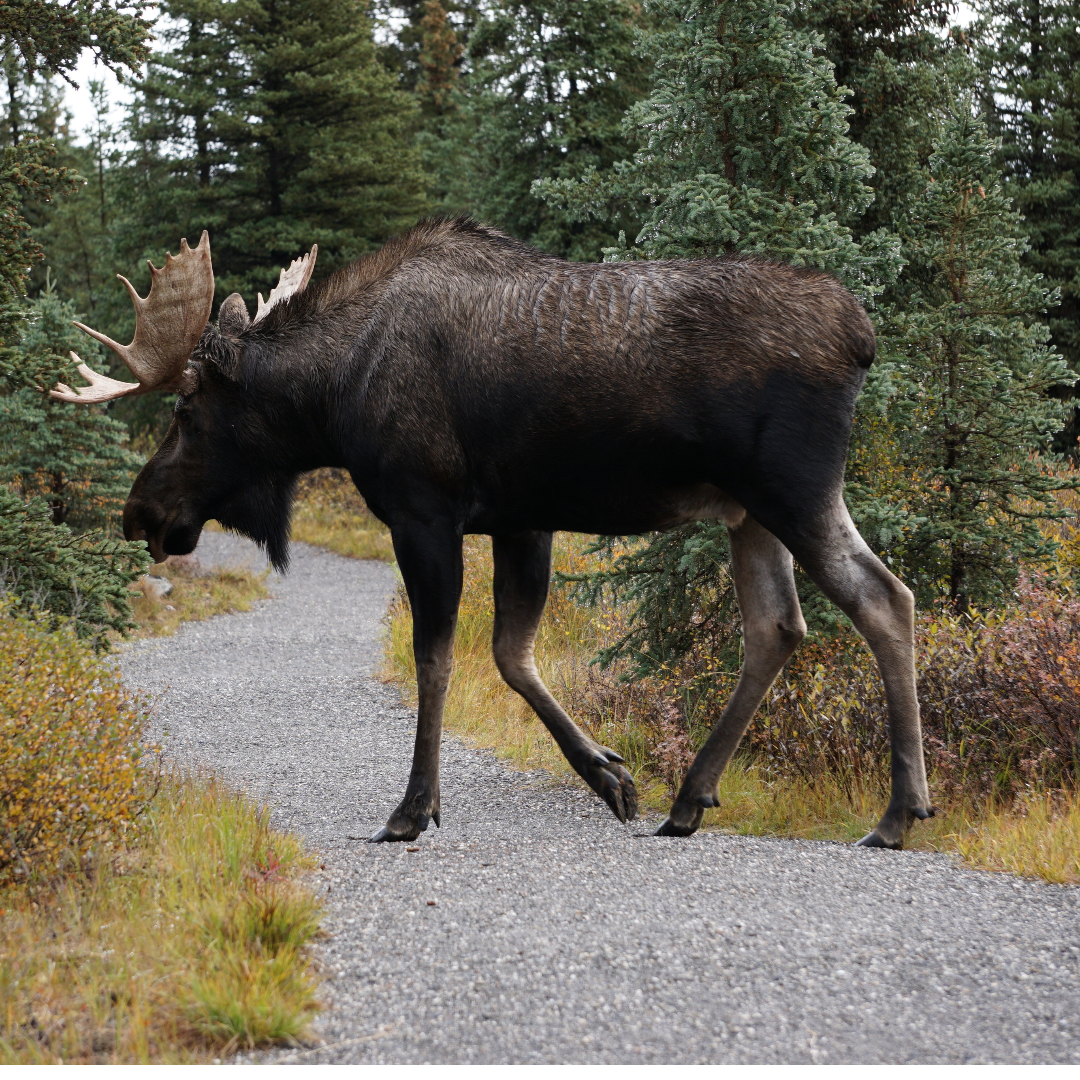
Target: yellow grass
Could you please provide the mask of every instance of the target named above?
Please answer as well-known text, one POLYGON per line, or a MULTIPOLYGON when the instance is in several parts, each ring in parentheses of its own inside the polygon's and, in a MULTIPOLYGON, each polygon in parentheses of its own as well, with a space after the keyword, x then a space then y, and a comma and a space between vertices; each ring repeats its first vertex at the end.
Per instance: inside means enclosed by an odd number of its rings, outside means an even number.
POLYGON ((310 863, 296 838, 269 828, 266 812, 213 780, 173 778, 165 782, 144 816, 138 840, 115 860, 87 876, 67 876, 34 890, 18 885, 0 891, 0 1063, 202 1061, 237 1048, 298 1040, 318 1006, 304 948, 318 931, 320 907, 296 878, 310 863))
POLYGON ((268 572, 257 573, 245 568, 215 568, 205 572, 194 556, 169 557, 165 563, 152 566, 148 572, 151 576, 168 578, 173 590, 159 599, 143 579, 137 583, 138 592, 133 601, 133 620, 138 626, 131 636, 138 637, 172 635, 182 622, 203 619, 230 612, 247 611, 256 600, 266 598, 269 594, 265 581, 268 572))
MULTIPOLYGON (((516 769, 544 769, 555 777, 580 784, 544 728, 522 699, 503 683, 490 654, 492 624, 490 542, 484 537, 465 538, 465 583, 455 647, 454 672, 446 705, 446 727, 472 745, 489 748, 516 769)), ((964 805, 948 807, 930 822, 918 823, 910 834, 909 847, 949 852, 982 869, 999 869, 1052 881, 1080 880, 1080 810, 1074 797, 1067 812, 1037 803, 1018 808, 964 805)), ((882 790, 849 791, 825 777, 814 782, 769 779, 754 763, 737 758, 720 782, 721 808, 706 812, 705 827, 743 834, 851 842, 871 830, 888 799, 882 790)), ((579 697, 590 670, 589 661, 618 623, 619 613, 606 609, 585 609, 555 589, 538 635, 537 658, 542 677, 564 703, 579 697)), ((593 736, 622 754, 640 787, 642 811, 664 812, 672 796, 671 782, 659 776, 634 716, 618 718, 601 715, 593 717, 593 736)), ((384 674, 415 701, 415 672, 411 649, 411 619, 405 597, 400 594, 389 615, 384 674)), ((578 573, 585 565, 580 538, 558 533, 554 553, 555 570, 578 573)))
POLYGON ((374 559, 392 562, 395 558, 389 531, 369 510, 345 470, 323 469, 307 475, 302 480, 293 513, 291 535, 294 540, 324 547, 344 556, 361 559, 374 559))
POLYGON ((990 806, 982 816, 953 838, 956 848, 971 866, 1009 872, 1061 884, 1080 884, 1080 795, 1074 792, 1055 799, 1048 795, 1034 796, 1024 805, 1006 814, 990 806))

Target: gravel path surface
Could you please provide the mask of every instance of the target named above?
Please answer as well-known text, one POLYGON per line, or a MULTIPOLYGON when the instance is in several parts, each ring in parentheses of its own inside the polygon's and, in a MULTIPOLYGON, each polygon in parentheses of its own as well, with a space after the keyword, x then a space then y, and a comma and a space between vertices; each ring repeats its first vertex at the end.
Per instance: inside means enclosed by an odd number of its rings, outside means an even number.
MULTIPOLYGON (((274 598, 248 612, 184 626, 175 637, 134 644, 121 660, 128 682, 160 693, 159 717, 172 756, 210 766, 273 804, 275 823, 302 833, 326 858, 316 883, 328 899, 327 939, 316 950, 325 974, 327 1008, 316 1025, 322 1047, 268 1055, 279 1062, 535 1062, 1080 1062, 1080 891, 958 869, 944 856, 864 850, 835 844, 760 840, 704 833, 686 840, 643 837, 641 823, 623 828, 590 793, 507 770, 493 756, 444 740, 442 830, 430 829, 416 845, 367 845, 359 841, 381 825, 404 791, 413 731, 412 713, 376 678, 381 618, 395 583, 392 569, 295 545, 293 572, 271 583, 274 598)), ((208 533, 197 551, 204 564, 258 560, 249 544, 208 533)))

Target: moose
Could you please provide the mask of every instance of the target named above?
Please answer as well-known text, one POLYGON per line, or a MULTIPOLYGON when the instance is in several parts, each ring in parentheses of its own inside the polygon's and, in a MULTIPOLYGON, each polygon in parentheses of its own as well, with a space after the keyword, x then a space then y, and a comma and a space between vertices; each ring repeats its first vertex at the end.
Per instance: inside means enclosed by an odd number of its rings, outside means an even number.
POLYGON ((620 756, 592 739, 562 709, 539 677, 532 650, 548 592, 553 531, 634 535, 708 518, 723 520, 731 537, 731 571, 743 624, 744 659, 737 687, 685 777, 658 835, 688 837, 718 800, 718 781, 768 689, 806 631, 793 576, 794 559, 858 628, 876 657, 886 696, 891 744, 891 798, 878 824, 859 844, 898 849, 913 821, 931 816, 916 696, 913 595, 879 560, 856 531, 841 494, 855 400, 876 354, 873 326, 854 297, 829 274, 753 257, 582 264, 539 252, 483 224, 461 218, 428 220, 318 282, 309 283, 318 249, 293 262, 252 318, 240 294, 227 296, 211 326, 214 279, 208 234, 157 269, 145 299, 122 277, 138 313, 134 341, 125 347, 83 324, 78 326, 114 351, 138 381, 118 382, 79 364, 90 386, 52 390, 61 400, 91 403, 168 388, 179 393, 163 444, 138 475, 124 509, 124 535, 145 541, 156 559, 191 552, 209 518, 256 540, 279 570, 287 567, 290 512, 299 475, 321 467, 346 468, 371 510, 389 529, 414 618, 418 716, 413 762, 403 800, 370 841, 411 841, 440 817, 439 761, 442 719, 463 575, 463 534, 490 534, 494 561, 494 659, 503 678, 535 711, 575 770, 623 823, 637 815, 636 787, 620 756))

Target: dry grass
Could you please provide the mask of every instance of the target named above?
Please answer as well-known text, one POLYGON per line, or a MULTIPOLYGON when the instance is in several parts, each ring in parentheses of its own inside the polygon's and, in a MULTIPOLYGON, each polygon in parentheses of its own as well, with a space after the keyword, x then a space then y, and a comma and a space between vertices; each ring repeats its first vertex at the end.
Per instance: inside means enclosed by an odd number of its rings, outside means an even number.
POLYGON ((145 813, 138 840, 117 859, 84 876, 66 876, 34 889, 13 885, 0 893, 0 1063, 202 1061, 237 1048, 298 1040, 317 1007, 314 980, 308 968, 304 947, 319 930, 320 905, 296 880, 309 863, 296 839, 269 828, 266 812, 212 780, 175 778, 166 782, 145 813))
POLYGON ((182 622, 203 619, 225 613, 249 610, 254 602, 270 596, 265 581, 268 572, 257 573, 245 568, 218 568, 204 570, 195 556, 170 556, 165 563, 153 565, 148 572, 151 576, 166 578, 173 587, 167 595, 158 597, 149 583, 142 579, 137 583, 138 592, 133 601, 133 620, 137 625, 133 637, 172 635, 182 622))
MULTIPOLYGON (((589 662, 599 648, 622 629, 621 613, 608 608, 585 609, 555 588, 538 636, 537 655, 541 675, 566 706, 599 740, 620 752, 638 781, 643 810, 664 812, 687 760, 703 733, 669 718, 661 688, 646 681, 619 683, 614 675, 599 673, 589 662)), ((491 748, 516 769, 544 769, 553 775, 580 784, 534 713, 501 680, 490 654, 492 624, 490 542, 484 537, 467 537, 465 548, 465 583, 455 647, 455 666, 446 708, 446 727, 473 745, 491 748)), ((1010 806, 957 797, 931 821, 918 824, 910 836, 910 847, 959 854, 971 865, 1056 881, 1080 879, 1080 815, 1075 797, 1063 797, 1045 807, 1037 800, 1010 806)), ((746 757, 734 761, 720 783, 722 807, 706 813, 705 826, 738 833, 851 842, 872 829, 888 798, 871 776, 859 784, 824 773, 810 779, 774 775, 746 757)), ((415 697, 415 674, 411 649, 411 620, 405 596, 399 595, 388 617, 385 675, 415 697)), ((554 554, 554 569, 570 574, 588 568, 580 538, 558 534, 554 554)))
POLYGON ((1060 884, 1080 884, 1080 795, 1075 792, 1055 798, 1046 794, 1033 797, 1006 813, 990 805, 980 816, 951 838, 962 857, 974 867, 1008 872, 1060 884))
POLYGON ((393 562, 395 558, 389 531, 369 510, 345 470, 323 469, 303 476, 293 513, 291 535, 294 540, 324 547, 344 556, 361 559, 374 559, 393 562))

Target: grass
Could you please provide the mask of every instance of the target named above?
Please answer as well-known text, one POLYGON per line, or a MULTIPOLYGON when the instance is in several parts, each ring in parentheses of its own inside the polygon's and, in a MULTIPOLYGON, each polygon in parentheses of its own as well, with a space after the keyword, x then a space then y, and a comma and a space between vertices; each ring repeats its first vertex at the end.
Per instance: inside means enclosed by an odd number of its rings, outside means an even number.
POLYGON ((292 539, 322 547, 351 558, 380 560, 393 562, 395 558, 389 531, 369 510, 345 470, 323 469, 303 476, 292 518, 292 539))
MULTIPOLYGON (((319 931, 320 905, 302 883, 302 873, 313 865, 296 838, 269 828, 267 812, 211 778, 175 776, 166 780, 150 800, 128 845, 91 869, 0 889, 0 1063, 201 1062, 244 1048, 299 1041, 317 1008, 316 980, 309 968, 306 945, 319 931)), ((133 605, 134 637, 171 635, 182 622, 250 608, 253 602, 269 595, 263 575, 244 569, 216 569, 206 574, 190 555, 153 566, 150 574, 170 580, 171 592, 160 597, 142 580, 133 605)))
POLYGON ((199 1062, 239 1048, 299 1040, 317 1008, 314 978, 308 968, 304 947, 318 932, 321 908, 297 877, 312 864, 295 838, 270 828, 266 811, 209 778, 169 778, 148 806, 136 841, 111 863, 99 865, 93 873, 0 890, 0 1063, 199 1062))
POLYGON ((166 596, 158 596, 146 579, 140 579, 133 605, 133 620, 137 625, 133 637, 172 635, 182 622, 203 619, 225 613, 249 610, 254 602, 270 595, 265 582, 267 572, 257 573, 245 568, 216 568, 205 572, 195 556, 172 556, 163 563, 154 565, 148 572, 151 576, 166 578, 172 587, 166 596))
MULTIPOLYGON (((538 635, 537 658, 542 677, 573 714, 585 722, 597 739, 621 753, 638 783, 643 811, 665 812, 685 760, 669 768, 656 754, 656 742, 664 738, 663 720, 645 685, 619 690, 610 679, 603 698, 588 689, 599 677, 589 662, 601 643, 619 627, 620 613, 609 609, 585 609, 555 588, 538 635)), ((579 783, 543 726, 520 697, 503 684, 490 654, 492 624, 490 542, 484 537, 465 538, 465 582, 455 647, 454 673, 446 703, 446 727, 474 746, 488 747, 517 770, 543 769, 555 777, 579 783)), ((1080 883, 1080 797, 1060 793, 1056 799, 1039 796, 1010 806, 960 801, 912 829, 908 845, 916 849, 949 852, 980 869, 999 870, 1061 883, 1080 883)), ((722 807, 706 812, 705 827, 743 834, 851 842, 872 829, 888 798, 883 790, 850 787, 827 775, 814 780, 772 779, 752 761, 740 757, 726 771, 720 785, 722 807)), ((411 646, 411 619, 405 598, 400 595, 389 613, 384 674, 415 699, 415 674, 411 646)), ((555 538, 554 567, 565 573, 579 572, 585 564, 579 539, 561 533, 555 538)))

